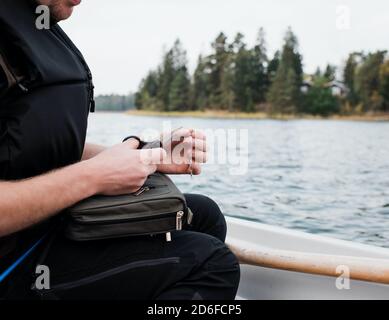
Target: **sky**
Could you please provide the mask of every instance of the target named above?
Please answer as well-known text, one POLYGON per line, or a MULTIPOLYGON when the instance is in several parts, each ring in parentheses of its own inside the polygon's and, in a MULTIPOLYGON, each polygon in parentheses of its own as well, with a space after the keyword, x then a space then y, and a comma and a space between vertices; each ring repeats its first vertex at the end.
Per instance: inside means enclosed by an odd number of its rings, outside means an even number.
POLYGON ((179 37, 188 53, 189 69, 193 72, 199 54, 209 54, 210 44, 222 30, 232 40, 237 32, 243 33, 248 44, 253 46, 259 28, 264 26, 269 56, 282 46, 282 39, 287 27, 291 26, 299 39, 305 72, 314 72, 317 66, 324 67, 327 63, 342 65, 350 52, 363 50, 368 51, 389 49, 389 1, 385 0, 202 0, 82 0, 80 6, 76 8, 72 17, 60 24, 83 53, 92 70, 97 94, 125 94, 136 91, 142 78, 160 63, 164 49, 171 46, 179 37))

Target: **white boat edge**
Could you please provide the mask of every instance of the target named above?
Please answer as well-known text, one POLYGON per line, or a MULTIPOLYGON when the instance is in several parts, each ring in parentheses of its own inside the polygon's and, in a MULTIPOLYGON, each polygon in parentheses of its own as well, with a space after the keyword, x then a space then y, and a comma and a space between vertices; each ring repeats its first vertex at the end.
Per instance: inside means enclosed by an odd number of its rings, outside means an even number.
MULTIPOLYGON (((355 280, 350 280, 349 287, 345 281, 340 283, 344 285, 339 286, 339 280, 335 277, 317 275, 252 266, 241 265, 241 281, 238 293, 238 299, 262 299, 266 300, 271 299, 277 300, 288 299, 303 299, 307 300, 316 299, 389 299, 389 285, 355 280)), ((241 219, 227 216, 228 232, 227 242, 236 244, 240 247, 252 250, 260 250, 264 248, 295 251, 307 253, 348 256, 366 258, 389 259, 389 249, 316 235, 303 232, 241 219)))

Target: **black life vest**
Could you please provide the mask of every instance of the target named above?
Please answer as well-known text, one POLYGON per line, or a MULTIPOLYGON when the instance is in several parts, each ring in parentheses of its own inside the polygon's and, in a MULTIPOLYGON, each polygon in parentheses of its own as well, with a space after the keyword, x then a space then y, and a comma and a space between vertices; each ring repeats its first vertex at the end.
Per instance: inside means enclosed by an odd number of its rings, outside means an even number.
POLYGON ((80 160, 84 147, 89 110, 94 108, 92 75, 82 55, 58 25, 54 24, 48 29, 38 30, 35 23, 37 18, 35 11, 36 4, 30 0, 0 0, 0 171, 0 179, 11 180, 35 176, 51 170, 65 166, 80 160))
MULTIPOLYGON (((84 148, 89 110, 94 108, 92 75, 81 54, 57 24, 53 24, 49 30, 37 30, 35 22, 37 17, 35 13, 36 3, 32 0, 0 0, 0 180, 13 180, 31 177, 80 161, 84 148)), ((24 252, 36 238, 42 234, 50 224, 49 221, 23 231, 12 237, 19 239, 15 242, 10 239, 0 238, 0 272, 24 252)))

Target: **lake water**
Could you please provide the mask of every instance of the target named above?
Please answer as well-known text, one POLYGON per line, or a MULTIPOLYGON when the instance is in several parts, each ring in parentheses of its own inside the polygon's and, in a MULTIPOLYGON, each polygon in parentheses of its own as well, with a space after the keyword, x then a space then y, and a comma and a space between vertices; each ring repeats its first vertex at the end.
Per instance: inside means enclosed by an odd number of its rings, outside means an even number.
POLYGON ((89 120, 88 141, 108 145, 120 142, 123 137, 130 134, 139 134, 146 128, 162 129, 162 121, 171 120, 173 129, 181 126, 205 129, 242 129, 248 131, 249 138, 248 159, 248 172, 242 175, 231 175, 228 164, 217 165, 213 164, 204 166, 203 175, 194 177, 182 176, 173 178, 184 192, 202 193, 211 197, 219 204, 226 215, 313 233, 385 247, 389 247, 389 122, 359 122, 308 120, 284 121, 262 120, 233 120, 182 118, 138 117, 112 113, 97 113, 91 115, 89 120))

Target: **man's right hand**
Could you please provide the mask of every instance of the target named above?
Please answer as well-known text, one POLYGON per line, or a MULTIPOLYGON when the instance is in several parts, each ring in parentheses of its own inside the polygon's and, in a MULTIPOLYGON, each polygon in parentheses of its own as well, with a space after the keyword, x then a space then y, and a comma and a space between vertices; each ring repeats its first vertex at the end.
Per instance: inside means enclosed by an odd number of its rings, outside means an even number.
POLYGON ((136 192, 143 186, 148 176, 156 171, 157 165, 161 163, 163 159, 166 155, 166 151, 161 148, 155 149, 137 150, 139 143, 136 139, 130 139, 122 143, 114 146, 105 150, 94 157, 85 161, 88 165, 92 177, 96 183, 96 193, 107 195, 117 195, 136 192))

